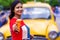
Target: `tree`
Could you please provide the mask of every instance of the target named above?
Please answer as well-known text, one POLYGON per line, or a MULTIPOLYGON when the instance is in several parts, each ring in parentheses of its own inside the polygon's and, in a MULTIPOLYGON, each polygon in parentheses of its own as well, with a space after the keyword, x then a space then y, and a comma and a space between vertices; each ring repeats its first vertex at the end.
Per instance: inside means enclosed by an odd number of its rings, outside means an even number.
POLYGON ((59 4, 57 0, 52 1, 54 0, 50 0, 49 4, 52 6, 58 6, 59 4))
MULTIPOLYGON (((0 0, 0 5, 1 5, 6 9, 10 8, 11 3, 15 0, 0 0)), ((51 5, 52 6, 60 5, 60 3, 59 5, 60 1, 58 0, 35 0, 38 2, 45 2, 51 5)), ((29 1, 35 1, 33 0, 19 0, 23 3, 25 3, 29 1)))
MULTIPOLYGON (((4 8, 5 9, 11 8, 10 7, 12 2, 16 0, 0 0, 0 6, 1 4, 4 8)), ((19 0, 23 3, 26 3, 28 1, 26 0, 19 0)))
POLYGON ((11 3, 15 0, 0 0, 0 5, 1 5, 5 8, 10 8, 11 3))

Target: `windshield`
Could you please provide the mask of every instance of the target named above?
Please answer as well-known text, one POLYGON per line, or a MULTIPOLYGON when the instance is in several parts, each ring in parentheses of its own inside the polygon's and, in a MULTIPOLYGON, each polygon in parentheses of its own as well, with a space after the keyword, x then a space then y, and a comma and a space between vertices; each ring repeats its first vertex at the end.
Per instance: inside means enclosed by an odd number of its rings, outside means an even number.
POLYGON ((33 19, 37 18, 40 19, 41 18, 48 19, 48 18, 50 15, 50 10, 48 8, 40 7, 32 7, 30 8, 25 8, 23 11, 22 18, 25 19, 33 19))

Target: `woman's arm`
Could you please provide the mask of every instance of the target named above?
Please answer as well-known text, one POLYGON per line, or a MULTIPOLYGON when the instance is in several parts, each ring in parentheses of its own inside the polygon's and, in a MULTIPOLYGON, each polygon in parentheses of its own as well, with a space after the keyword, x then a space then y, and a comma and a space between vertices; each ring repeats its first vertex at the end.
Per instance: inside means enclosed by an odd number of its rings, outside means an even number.
POLYGON ((10 22, 10 28, 11 32, 18 32, 17 26, 16 23, 16 19, 11 19, 10 22))

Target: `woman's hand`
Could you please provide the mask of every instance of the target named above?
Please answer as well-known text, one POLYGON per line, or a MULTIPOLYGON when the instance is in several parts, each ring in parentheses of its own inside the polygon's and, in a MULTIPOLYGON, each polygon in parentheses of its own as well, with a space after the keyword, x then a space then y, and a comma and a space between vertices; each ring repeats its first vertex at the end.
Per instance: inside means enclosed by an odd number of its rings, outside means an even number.
POLYGON ((13 27, 13 31, 18 32, 18 29, 16 24, 14 24, 13 27))
POLYGON ((33 40, 34 35, 30 35, 30 40, 33 40))

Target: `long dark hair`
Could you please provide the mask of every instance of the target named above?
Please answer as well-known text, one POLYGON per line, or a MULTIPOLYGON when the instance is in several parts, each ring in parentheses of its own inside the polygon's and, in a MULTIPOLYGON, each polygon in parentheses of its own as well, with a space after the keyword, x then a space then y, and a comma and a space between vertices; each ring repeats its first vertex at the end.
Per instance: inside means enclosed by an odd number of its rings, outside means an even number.
POLYGON ((23 2, 16 0, 11 4, 11 6, 10 11, 11 9, 11 15, 10 13, 9 17, 11 20, 15 14, 14 11, 15 6, 19 3, 23 4, 21 3, 23 2))

